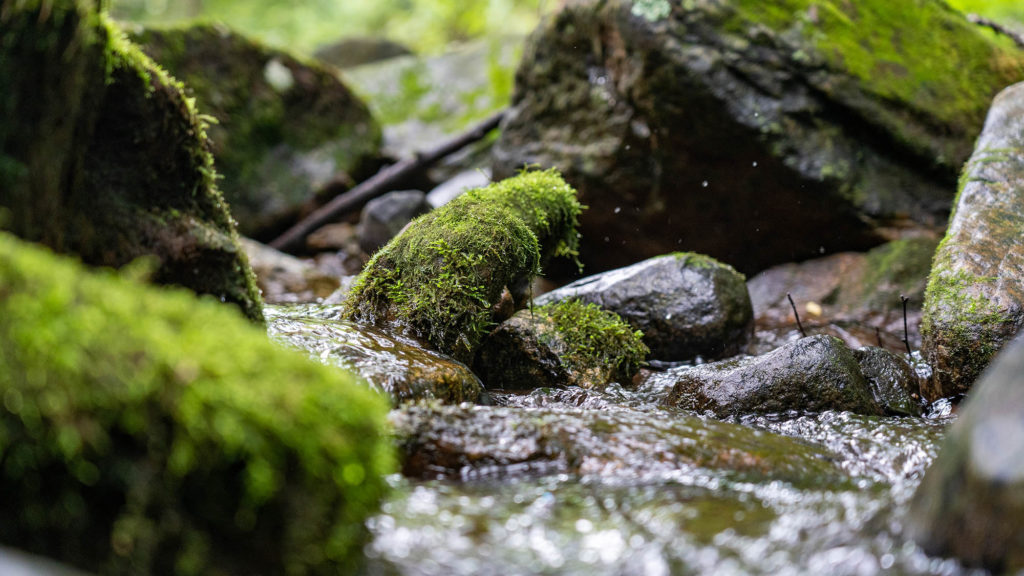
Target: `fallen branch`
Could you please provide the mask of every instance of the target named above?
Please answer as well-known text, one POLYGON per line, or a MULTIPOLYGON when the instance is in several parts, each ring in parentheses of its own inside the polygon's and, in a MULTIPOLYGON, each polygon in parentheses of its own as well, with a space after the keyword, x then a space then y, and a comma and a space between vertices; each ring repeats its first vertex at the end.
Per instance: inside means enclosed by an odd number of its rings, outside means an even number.
POLYGON ((413 157, 405 159, 383 169, 374 176, 328 202, 294 225, 270 243, 271 247, 284 252, 293 252, 301 249, 306 238, 313 232, 325 224, 336 220, 350 211, 361 207, 370 200, 393 190, 396 184, 429 167, 445 157, 483 138, 499 125, 505 114, 504 109, 489 117, 462 134, 458 135, 430 150, 416 153, 413 157))
POLYGON ((969 21, 975 24, 989 28, 998 33, 1006 36, 1012 40, 1019 48, 1024 48, 1024 35, 997 22, 979 15, 971 13, 966 16, 969 21))

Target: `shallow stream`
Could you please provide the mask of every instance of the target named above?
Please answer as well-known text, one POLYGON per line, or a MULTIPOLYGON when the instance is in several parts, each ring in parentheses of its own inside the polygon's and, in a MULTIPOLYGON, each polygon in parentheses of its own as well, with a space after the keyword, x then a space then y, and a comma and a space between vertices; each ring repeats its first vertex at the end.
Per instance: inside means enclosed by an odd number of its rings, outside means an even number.
MULTIPOLYGON (((438 412, 436 422, 450 417, 459 424, 441 444, 456 453, 462 443, 490 443, 504 458, 481 459, 434 474, 394 475, 392 495, 368 524, 372 537, 366 548, 368 574, 422 575, 541 574, 675 575, 680 574, 909 574, 969 574, 954 561, 928 557, 901 533, 908 502, 953 416, 948 405, 933 405, 927 418, 867 417, 835 412, 758 417, 729 423, 659 406, 666 387, 655 371, 634 389, 613 385, 603 391, 541 390, 520 394, 492 392, 493 406, 459 406, 438 412)), ((330 353, 341 345, 326 327, 321 307, 270 308, 270 333, 280 341, 303 348, 323 362, 345 363, 330 353)), ((418 411, 404 409, 392 413, 398 429, 418 411)))

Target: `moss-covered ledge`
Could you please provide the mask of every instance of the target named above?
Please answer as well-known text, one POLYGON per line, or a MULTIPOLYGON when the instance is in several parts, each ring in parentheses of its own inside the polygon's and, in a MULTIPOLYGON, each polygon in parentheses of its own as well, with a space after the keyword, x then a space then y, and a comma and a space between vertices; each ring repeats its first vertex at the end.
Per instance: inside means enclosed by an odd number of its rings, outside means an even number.
POLYGON ((106 574, 350 574, 361 557, 365 518, 374 511, 386 488, 383 475, 393 470, 394 458, 385 427, 387 401, 349 372, 320 365, 272 343, 263 332, 223 306, 196 298, 184 290, 154 289, 107 272, 89 273, 82 266, 0 232, 0 494, 0 542, 106 574))

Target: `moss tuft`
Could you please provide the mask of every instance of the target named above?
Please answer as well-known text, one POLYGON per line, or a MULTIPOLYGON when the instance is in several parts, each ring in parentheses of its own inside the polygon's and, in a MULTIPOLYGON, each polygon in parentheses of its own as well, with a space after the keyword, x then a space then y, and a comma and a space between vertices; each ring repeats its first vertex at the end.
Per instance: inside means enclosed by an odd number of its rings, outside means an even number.
POLYGON ((383 475, 393 470, 394 458, 384 432, 387 402, 350 373, 318 364, 273 344, 263 332, 218 303, 200 300, 184 290, 159 290, 134 283, 109 272, 87 273, 82 266, 0 233, 0 490, 6 497, 0 515, 0 542, 64 560, 91 571, 115 574, 320 573, 350 571, 358 561, 365 532, 362 522, 374 511, 386 489, 383 475))
MULTIPOLYGON (((595 304, 572 299, 536 308, 539 313, 550 315, 557 335, 566 350, 559 356, 570 372, 585 373, 593 369, 611 373, 613 381, 627 382, 635 375, 643 364, 649 350, 643 342, 643 333, 630 327, 619 315, 602 309, 595 304)), ((558 349, 552 342, 541 342, 558 349)))

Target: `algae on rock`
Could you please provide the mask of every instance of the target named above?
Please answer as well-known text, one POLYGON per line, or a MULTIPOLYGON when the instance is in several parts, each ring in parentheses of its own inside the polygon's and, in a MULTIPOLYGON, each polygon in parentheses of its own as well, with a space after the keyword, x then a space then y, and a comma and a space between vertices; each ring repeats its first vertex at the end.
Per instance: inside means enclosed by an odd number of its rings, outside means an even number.
POLYGON ((0 82, 5 88, 0 100, 5 119, 0 134, 0 205, 12 212, 8 228, 18 236, 47 245, 60 252, 77 254, 87 265, 121 267, 142 256, 155 257, 154 282, 184 286, 238 305, 249 318, 262 320, 262 301, 224 201, 216 187, 214 170, 205 135, 206 123, 180 84, 152 62, 87 1, 63 0, 55 2, 3 3, 3 34, 0 44, 0 82))
POLYGON ((349 573, 361 557, 365 519, 375 510, 386 489, 383 475, 393 470, 394 456, 385 429, 386 401, 350 372, 317 364, 270 341, 263 332, 227 308, 177 289, 156 289, 127 280, 110 271, 90 272, 39 247, 0 233, 0 425, 0 489, 6 502, 0 510, 0 542, 106 574, 349 573))
MULTIPOLYGON (((471 362, 481 339, 495 324, 491 311, 506 288, 525 287, 549 256, 573 256, 577 245, 576 220, 582 209, 575 197, 575 191, 553 170, 525 173, 480 189, 469 191, 446 205, 413 221, 407 229, 374 255, 348 296, 345 318, 361 322, 394 327, 424 340, 440 351, 466 363, 471 362)), ((519 307, 525 306, 520 293, 519 307)))

